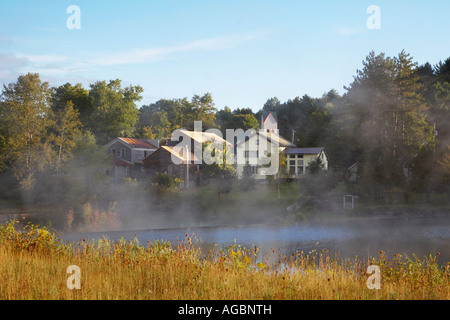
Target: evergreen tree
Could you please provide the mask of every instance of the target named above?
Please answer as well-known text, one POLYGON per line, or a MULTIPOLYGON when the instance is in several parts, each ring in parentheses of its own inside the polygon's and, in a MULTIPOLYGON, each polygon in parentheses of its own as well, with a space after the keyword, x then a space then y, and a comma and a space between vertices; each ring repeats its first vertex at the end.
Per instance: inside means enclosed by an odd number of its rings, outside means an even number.
POLYGON ((381 191, 390 186, 405 187, 405 170, 410 169, 414 158, 422 147, 433 142, 432 128, 427 121, 427 108, 423 98, 420 93, 421 85, 419 77, 416 71, 416 64, 409 55, 402 51, 396 58, 385 57, 383 53, 376 55, 372 51, 363 63, 363 69, 359 71, 352 84, 347 89, 346 99, 352 107, 356 120, 354 130, 359 144, 364 152, 360 159, 360 175, 366 186, 374 192, 377 188, 381 191))

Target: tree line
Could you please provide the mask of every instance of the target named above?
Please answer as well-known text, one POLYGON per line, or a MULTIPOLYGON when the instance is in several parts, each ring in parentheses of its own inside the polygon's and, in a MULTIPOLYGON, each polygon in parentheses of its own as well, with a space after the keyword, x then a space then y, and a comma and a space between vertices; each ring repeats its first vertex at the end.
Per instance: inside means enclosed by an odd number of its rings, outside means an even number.
POLYGON ((358 183, 362 191, 376 198, 386 189, 405 189, 427 194, 428 199, 432 192, 445 192, 450 196, 449 185, 450 167, 449 154, 450 58, 433 66, 429 62, 419 66, 407 52, 403 51, 391 58, 383 54, 369 53, 342 96, 334 88, 317 99, 306 95, 282 102, 276 97, 269 98, 257 113, 246 107, 231 110, 228 106, 218 110, 211 94, 195 95, 191 98, 163 99, 147 105, 137 106, 142 99, 143 88, 138 85, 123 86, 121 80, 98 81, 85 88, 80 83, 52 87, 32 73, 20 76, 15 83, 4 84, 0 97, 0 173, 5 181, 7 176, 23 190, 33 190, 43 171, 49 176, 67 174, 75 163, 93 163, 108 162, 98 148, 118 136, 154 139, 167 139, 175 129, 182 128, 193 130, 194 121, 202 121, 203 129, 218 128, 225 134, 225 129, 259 129, 261 116, 271 112, 276 114, 280 135, 294 142, 299 147, 325 147, 332 169, 343 174, 350 165, 358 163, 358 183))

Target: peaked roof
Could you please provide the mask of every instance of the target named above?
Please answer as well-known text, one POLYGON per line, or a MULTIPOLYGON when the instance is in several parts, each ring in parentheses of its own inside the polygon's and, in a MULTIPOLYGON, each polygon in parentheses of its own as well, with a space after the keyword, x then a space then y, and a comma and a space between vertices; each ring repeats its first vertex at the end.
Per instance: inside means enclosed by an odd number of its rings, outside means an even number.
MULTIPOLYGON (((249 139, 256 135, 260 136, 266 139, 270 142, 274 141, 274 142, 278 143, 279 147, 295 147, 295 145, 291 143, 291 142, 274 132, 266 132, 262 130, 260 131, 253 131, 248 137, 249 139)), ((248 140, 246 138, 245 141, 240 141, 236 144, 238 145, 243 143, 248 140)))
POLYGON ((269 117, 271 114, 272 116, 276 122, 278 122, 277 120, 276 113, 274 112, 269 112, 265 118, 264 121, 265 123, 266 121, 269 117))
POLYGON ((313 147, 309 148, 287 148, 285 151, 286 154, 318 154, 324 150, 324 148, 322 147, 313 147))
POLYGON ((192 139, 198 142, 202 143, 208 141, 216 141, 228 144, 230 144, 230 143, 221 137, 214 133, 206 132, 189 131, 187 130, 181 129, 180 131, 184 134, 188 136, 192 139))
MULTIPOLYGON (((183 148, 180 148, 180 150, 175 150, 174 148, 176 147, 172 146, 161 146, 154 152, 145 158, 143 162, 149 161, 146 159, 149 159, 155 157, 159 152, 163 152, 164 151, 169 153, 177 158, 183 163, 187 160, 186 159, 183 148)), ((189 158, 189 162, 198 160, 198 156, 197 158, 194 153, 190 152, 189 158)))
POLYGON ((262 116, 263 122, 265 122, 269 116, 271 113, 272 115, 278 123, 277 114, 277 113, 273 111, 262 111, 261 116, 262 116))
POLYGON ((259 135, 269 140, 269 141, 273 141, 272 140, 278 143, 280 147, 295 147, 295 145, 286 139, 277 134, 273 132, 264 132, 260 131, 256 133, 259 135))
POLYGON ((106 146, 108 146, 115 142, 115 141, 119 140, 125 143, 131 147, 134 148, 154 149, 157 149, 157 147, 145 139, 129 138, 121 137, 119 137, 115 139, 107 144, 106 146))

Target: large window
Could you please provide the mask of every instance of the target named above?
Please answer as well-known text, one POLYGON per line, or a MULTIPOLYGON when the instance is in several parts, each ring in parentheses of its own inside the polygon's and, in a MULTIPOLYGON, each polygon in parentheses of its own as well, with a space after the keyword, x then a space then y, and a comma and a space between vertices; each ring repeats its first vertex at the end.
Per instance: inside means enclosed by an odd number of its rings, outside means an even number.
POLYGON ((294 174, 298 175, 299 174, 303 174, 304 168, 304 164, 303 155, 290 155, 288 162, 288 171, 290 174, 294 174))

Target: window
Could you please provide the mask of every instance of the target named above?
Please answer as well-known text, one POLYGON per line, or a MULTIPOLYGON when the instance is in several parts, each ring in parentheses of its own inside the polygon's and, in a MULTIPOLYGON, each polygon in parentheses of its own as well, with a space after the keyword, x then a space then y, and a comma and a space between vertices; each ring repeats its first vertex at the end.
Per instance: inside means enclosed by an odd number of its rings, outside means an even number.
POLYGON ((121 158, 124 159, 125 157, 125 150, 123 147, 121 150, 121 158))
POLYGON ((116 149, 112 148, 114 149, 111 149, 111 152, 113 156, 113 158, 116 158, 116 149))
POLYGON ((251 158, 258 158, 259 154, 259 153, 258 149, 257 151, 249 150, 251 151, 248 150, 244 151, 244 156, 246 159, 251 158))
POLYGON ((251 166, 251 170, 252 174, 257 174, 257 166, 251 166))

